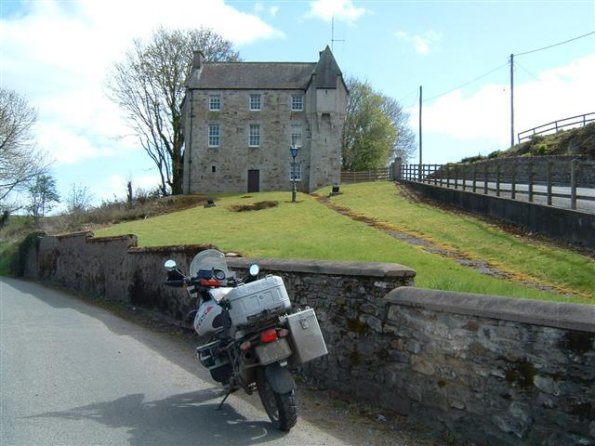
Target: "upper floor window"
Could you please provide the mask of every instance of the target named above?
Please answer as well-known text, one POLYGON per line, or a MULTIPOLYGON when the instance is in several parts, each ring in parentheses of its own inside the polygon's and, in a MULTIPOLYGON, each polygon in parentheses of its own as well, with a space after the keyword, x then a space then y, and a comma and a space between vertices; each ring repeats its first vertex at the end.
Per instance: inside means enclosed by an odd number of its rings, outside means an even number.
POLYGON ((303 95, 292 95, 292 100, 291 107, 292 111, 302 111, 303 109, 303 95))
POLYGON ((256 147, 260 146, 261 138, 261 128, 260 124, 250 124, 249 129, 249 146, 252 147, 256 147))
POLYGON ((212 111, 220 111, 221 109, 221 99, 220 95, 210 95, 209 98, 209 110, 212 111))
POLYGON ((250 97, 250 110, 253 111, 257 111, 261 110, 262 105, 261 102, 262 98, 260 94, 251 94, 250 97))
POLYGON ((300 147, 302 146, 302 126, 299 124, 292 124, 291 127, 291 145, 294 145, 300 147))
POLYGON ((208 146, 211 147, 218 147, 220 144, 220 125, 218 124, 209 124, 208 129, 208 146))

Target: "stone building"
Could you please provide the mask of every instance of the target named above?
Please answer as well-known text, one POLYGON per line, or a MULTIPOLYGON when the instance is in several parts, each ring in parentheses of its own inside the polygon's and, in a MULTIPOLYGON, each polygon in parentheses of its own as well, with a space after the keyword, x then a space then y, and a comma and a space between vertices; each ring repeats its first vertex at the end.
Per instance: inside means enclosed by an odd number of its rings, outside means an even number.
POLYGON ((310 192, 324 186, 339 183, 341 163, 341 136, 345 117, 348 92, 341 71, 328 45, 319 55, 319 61, 314 63, 206 62, 201 52, 195 53, 183 106, 183 117, 185 142, 183 184, 183 193, 235 193, 282 190, 291 190, 293 169, 299 191, 310 192), (289 150, 291 145, 300 147, 295 165, 289 150))

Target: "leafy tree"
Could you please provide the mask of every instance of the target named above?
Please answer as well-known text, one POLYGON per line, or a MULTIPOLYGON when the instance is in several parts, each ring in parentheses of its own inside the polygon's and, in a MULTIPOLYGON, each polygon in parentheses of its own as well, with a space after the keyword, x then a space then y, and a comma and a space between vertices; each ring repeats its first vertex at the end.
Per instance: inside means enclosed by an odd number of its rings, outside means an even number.
POLYGON ((386 166, 391 158, 399 155, 405 159, 411 156, 415 149, 415 137, 407 125, 408 116, 402 109, 396 100, 375 91, 370 84, 351 77, 347 82, 350 93, 347 108, 347 114, 342 137, 342 169, 359 171, 378 169, 386 166))
POLYGON ((185 92, 186 79, 189 73, 194 51, 201 50, 207 61, 238 61, 239 54, 232 50, 231 43, 209 29, 201 28, 197 30, 167 30, 159 27, 154 33, 150 42, 135 40, 132 49, 127 52, 123 61, 116 64, 113 72, 108 81, 109 96, 126 112, 127 118, 138 135, 143 148, 158 168, 161 178, 161 194, 182 194, 183 145, 182 120, 181 107, 185 92))
POLYGON ((10 212, 21 208, 17 203, 8 201, 11 192, 24 189, 34 178, 46 172, 50 164, 45 154, 35 147, 32 129, 37 117, 36 111, 29 105, 25 98, 14 91, 0 87, 0 210, 10 212))
POLYGON ((55 179, 51 175, 41 174, 36 177, 34 181, 29 187, 30 204, 27 208, 34 219, 37 225, 41 216, 42 217, 54 207, 54 204, 60 203, 60 198, 57 192, 55 179))

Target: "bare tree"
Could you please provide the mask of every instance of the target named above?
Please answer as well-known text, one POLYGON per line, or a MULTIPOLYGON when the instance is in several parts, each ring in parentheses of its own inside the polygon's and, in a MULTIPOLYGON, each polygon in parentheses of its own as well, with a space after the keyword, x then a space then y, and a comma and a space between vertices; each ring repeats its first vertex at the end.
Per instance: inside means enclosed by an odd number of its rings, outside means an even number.
POLYGON ((36 177, 46 172, 50 164, 46 155, 35 146, 32 132, 32 128, 36 121, 36 111, 27 103, 26 99, 13 90, 5 89, 0 87, 0 209, 11 211, 20 208, 18 204, 8 202, 11 192, 24 188, 36 177))
POLYGON ((183 146, 182 118, 181 107, 185 92, 185 84, 195 50, 201 50, 208 61, 238 61, 239 54, 232 50, 232 44, 209 29, 187 30, 167 30, 159 27, 153 34, 152 38, 148 43, 136 40, 122 62, 116 64, 113 72, 108 80, 109 97, 125 111, 128 120, 138 135, 143 148, 158 168, 161 178, 161 191, 163 195, 182 193, 183 146))
POLYGON ((80 184, 72 184, 70 192, 66 199, 67 212, 72 215, 77 216, 81 214, 90 209, 93 200, 93 196, 87 187, 80 184))

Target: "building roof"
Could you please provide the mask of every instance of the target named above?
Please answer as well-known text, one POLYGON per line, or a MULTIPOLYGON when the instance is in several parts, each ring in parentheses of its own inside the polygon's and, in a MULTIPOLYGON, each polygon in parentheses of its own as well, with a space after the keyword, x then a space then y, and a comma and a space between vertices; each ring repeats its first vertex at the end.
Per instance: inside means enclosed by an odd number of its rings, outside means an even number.
POLYGON ((317 65, 316 63, 277 63, 231 62, 217 62, 213 63, 205 63, 199 76, 191 80, 190 88, 211 89, 294 89, 305 90, 317 65))
POLYGON ((260 90, 283 89, 306 90, 312 82, 316 88, 325 89, 332 89, 336 88, 337 77, 343 75, 328 45, 324 50, 319 53, 319 61, 312 63, 288 62, 204 62, 203 54, 198 54, 193 65, 188 87, 194 89, 210 89, 215 90, 234 89, 260 90))

